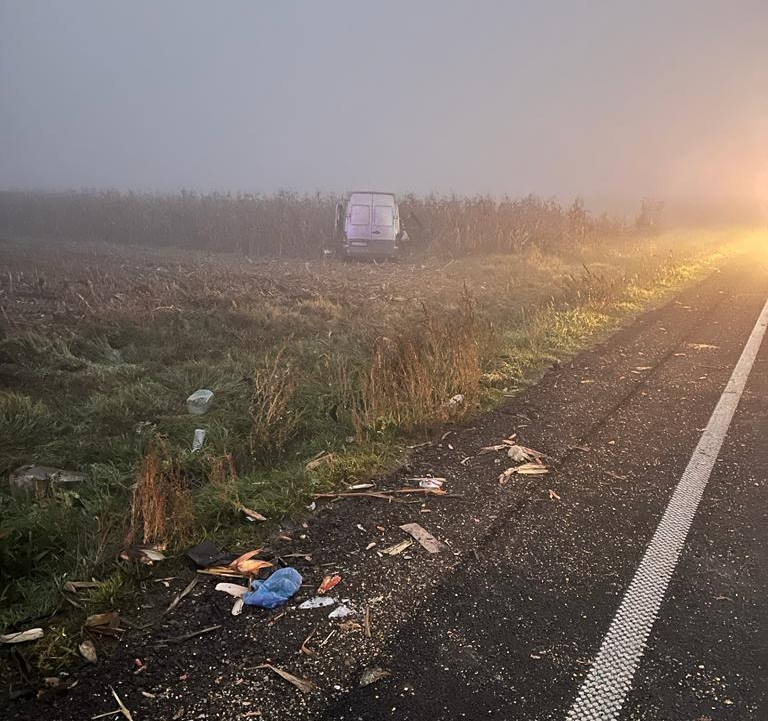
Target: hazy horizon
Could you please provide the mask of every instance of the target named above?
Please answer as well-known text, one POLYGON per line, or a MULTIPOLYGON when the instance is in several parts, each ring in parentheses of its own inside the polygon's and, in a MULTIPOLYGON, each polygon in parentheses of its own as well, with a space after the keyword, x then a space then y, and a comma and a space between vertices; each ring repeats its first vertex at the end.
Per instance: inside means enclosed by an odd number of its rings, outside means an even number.
POLYGON ((591 2, 391 2, 374 6, 344 1, 212 4, 197 2, 54 2, 0 2, 0 188, 57 190, 87 188, 169 192, 180 190, 267 193, 279 190, 341 192, 358 186, 403 192, 584 197, 594 206, 628 207, 644 195, 677 202, 756 206, 768 200, 768 7, 757 0, 624 3, 591 2))

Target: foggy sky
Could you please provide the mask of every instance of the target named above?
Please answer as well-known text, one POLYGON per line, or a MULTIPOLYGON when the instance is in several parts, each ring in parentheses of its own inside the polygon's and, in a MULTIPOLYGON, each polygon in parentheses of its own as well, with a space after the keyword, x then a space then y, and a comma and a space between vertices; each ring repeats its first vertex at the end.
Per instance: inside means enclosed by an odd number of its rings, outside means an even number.
POLYGON ((550 195, 611 199, 656 197, 768 197, 768 2, 764 0, 466 0, 355 1, 327 0, 170 1, 156 0, 0 0, 0 188, 47 189, 110 188, 170 191, 181 189, 269 192, 281 188, 336 191, 365 187, 402 191, 550 195))

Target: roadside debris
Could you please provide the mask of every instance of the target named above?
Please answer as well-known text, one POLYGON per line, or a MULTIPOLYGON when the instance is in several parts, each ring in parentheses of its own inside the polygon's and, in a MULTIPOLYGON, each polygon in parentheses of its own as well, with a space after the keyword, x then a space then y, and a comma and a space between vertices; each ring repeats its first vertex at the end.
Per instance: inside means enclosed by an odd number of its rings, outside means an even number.
POLYGON ((82 657, 88 662, 94 664, 97 662, 97 652, 94 643, 90 639, 86 639, 78 645, 78 649, 82 657))
POLYGON ((704 343, 698 343, 690 342, 686 344, 692 348, 696 350, 709 350, 718 349, 720 346, 704 343))
POLYGON ((463 406, 465 402, 465 396, 462 394, 456 394, 449 399, 443 406, 452 414, 456 413, 463 406))
POLYGON ((498 479, 499 485, 505 485, 509 480, 516 472, 516 467, 510 467, 505 470, 499 475, 498 479))
POLYGON ((233 555, 222 552, 212 541, 207 540, 202 543, 188 549, 184 554, 194 562, 196 566, 203 568, 218 564, 227 563, 232 560, 233 555))
POLYGON ((24 631, 0 635, 0 643, 5 644, 14 644, 38 640, 43 637, 44 633, 42 628, 31 628, 24 631))
POLYGON ((305 470, 309 472, 314 471, 324 466, 332 464, 336 459, 335 455, 326 451, 323 451, 306 463, 305 470))
POLYGON ((273 625, 286 616, 287 616, 287 611, 283 611, 273 616, 272 616, 266 624, 268 627, 273 625))
POLYGON ((328 596, 316 596, 301 603, 298 607, 301 610, 314 609, 334 605, 338 603, 338 599, 328 596))
POLYGON ((110 685, 110 691, 117 702, 119 708, 114 711, 108 712, 104 714, 100 714, 91 717, 92 720, 104 717, 118 714, 122 714, 126 721, 134 721, 133 717, 129 709, 125 705, 116 692, 114 688, 110 685))
POLYGON ((195 575, 185 588, 176 596, 166 610, 165 613, 168 613, 175 609, 184 597, 190 593, 197 584, 199 580, 199 576, 195 575))
POLYGON ((98 582, 94 581, 66 581, 63 586, 63 590, 73 593, 77 593, 81 590, 93 589, 99 586, 98 582))
POLYGON ((315 634, 318 629, 317 625, 304 640, 301 645, 299 651, 303 654, 309 656, 313 655, 318 652, 314 649, 310 648, 307 644, 315 634))
POLYGON ((549 469, 542 464, 536 463, 525 463, 515 469, 517 474, 526 475, 542 475, 548 473, 549 469))
POLYGON ((348 492, 326 493, 320 493, 314 494, 314 498, 377 498, 392 503, 404 503, 404 501, 398 499, 397 495, 415 494, 419 494, 427 496, 460 497, 455 494, 448 494, 442 488, 434 487, 408 487, 392 490, 348 492))
POLYGON ((407 487, 406 488, 402 488, 391 491, 386 491, 386 493, 401 494, 421 494, 426 496, 429 495, 456 497, 456 495, 448 496, 445 491, 440 488, 424 487, 415 488, 407 487))
POLYGON ((29 498, 45 496, 58 489, 63 490, 75 490, 88 478, 85 474, 58 468, 36 465, 23 465, 12 472, 8 478, 10 494, 16 498, 29 498))
POLYGON ((552 500, 561 500, 560 496, 552 489, 548 489, 549 498, 552 500))
POLYGON ((328 619, 342 619, 357 613, 354 609, 345 604, 341 604, 328 615, 328 619))
POLYGON ((327 493, 322 493, 314 494, 314 498, 376 498, 390 502, 401 502, 388 493, 380 492, 371 492, 362 491, 358 492, 349 492, 327 493))
POLYGON ((519 445, 516 444, 509 447, 509 449, 507 453, 508 457, 517 462, 535 461, 540 462, 546 455, 534 449, 519 445))
POLYGON ((502 443, 483 447, 478 451, 478 455, 482 455, 499 451, 509 448, 510 446, 506 444, 502 443))
POLYGON ((549 469, 545 466, 538 463, 526 463, 519 466, 508 468, 499 475, 498 481, 501 485, 505 485, 514 474, 525 475, 543 475, 548 473, 549 469))
POLYGON ((271 664, 265 663, 255 667, 258 669, 266 668, 281 676, 283 679, 292 684, 303 693, 309 693, 316 689, 316 685, 310 681, 302 679, 279 667, 274 666, 271 664))
POLYGON ((412 450, 430 446, 434 444, 430 441, 427 441, 423 442, 406 446, 407 449, 412 450))
POLYGON ((206 436, 206 430, 197 428, 194 432, 192 445, 191 449, 192 453, 202 449, 206 436))
POLYGON ((342 578, 339 574, 335 574, 330 576, 325 576, 317 590, 317 594, 321 595, 326 593, 332 589, 341 582, 342 578))
POLYGON ((364 618, 363 625, 365 636, 371 639, 372 631, 370 616, 370 607, 366 606, 364 614, 364 618))
POLYGON ((124 629, 120 628, 120 619, 119 614, 115 611, 105 613, 95 614, 88 616, 85 622, 85 626, 90 632, 113 637, 117 637, 124 629))
POLYGON ((263 522, 268 520, 266 517, 254 510, 246 507, 242 505, 239 505, 239 510, 244 513, 247 521, 254 522, 263 522))
POLYGON ((362 626, 355 621, 349 620, 348 621, 344 621, 339 624, 338 627, 339 630, 345 633, 362 630, 362 626))
POLYGON ((415 523, 400 525, 400 529, 412 536, 416 540, 430 553, 438 553, 448 548, 445 544, 437 540, 434 536, 421 526, 415 523))
POLYGON ((286 567, 276 570, 266 581, 252 580, 251 585, 251 591, 243 595, 244 604, 273 609, 284 604, 297 593, 301 586, 303 578, 293 567, 286 567))
POLYGON ((147 565, 151 565, 155 562, 165 560, 166 556, 161 552, 165 550, 165 544, 153 544, 149 545, 139 545, 126 547, 121 550, 118 557, 122 560, 129 561, 137 561, 147 565))
POLYGON ((426 477, 409 478, 410 481, 418 482, 419 488, 426 489, 442 489, 446 481, 446 478, 426 477))
POLYGON ((352 491, 365 490, 376 487, 374 483, 358 483, 347 487, 349 488, 346 489, 352 491))
POLYGON ((252 558, 263 550, 259 548, 243 554, 235 559, 225 566, 210 566, 198 571, 203 574, 227 577, 252 577, 259 573, 263 568, 273 567, 273 563, 252 558))
POLYGON ((495 452, 509 448, 516 445, 517 434, 513 432, 509 437, 504 439, 498 444, 487 446, 482 448, 478 451, 478 455, 495 452))
POLYGON ((237 584, 225 582, 220 582, 215 586, 215 590, 227 593, 229 595, 235 597, 241 597, 250 590, 248 587, 237 584))
POLYGON ((384 554, 392 556, 398 555, 413 545, 414 542, 410 540, 405 540, 400 542, 378 552, 380 554, 384 554))
POLYGON ((192 632, 175 637, 161 639, 154 645, 161 647, 170 644, 178 644, 191 639, 220 629, 223 627, 219 624, 201 629, 197 631, 192 632))
POLYGON ((479 450, 478 455, 506 450, 509 457, 516 462, 540 461, 548 456, 547 455, 534 449, 521 445, 516 442, 517 434, 513 434, 507 438, 502 440, 501 443, 484 447, 479 450))
POLYGON ((360 677, 359 686, 364 687, 373 684, 384 678, 391 676, 391 672, 380 667, 372 667, 364 670, 360 677))
POLYGON ((197 415, 204 414, 209 408, 214 395, 213 392, 207 389, 199 389, 190 395, 186 401, 187 409, 190 414, 197 415))
POLYGON ((235 598, 235 600, 231 609, 231 615, 236 616, 241 614, 244 606, 243 595, 249 591, 248 587, 230 583, 222 582, 215 585, 215 590, 224 592, 235 598))

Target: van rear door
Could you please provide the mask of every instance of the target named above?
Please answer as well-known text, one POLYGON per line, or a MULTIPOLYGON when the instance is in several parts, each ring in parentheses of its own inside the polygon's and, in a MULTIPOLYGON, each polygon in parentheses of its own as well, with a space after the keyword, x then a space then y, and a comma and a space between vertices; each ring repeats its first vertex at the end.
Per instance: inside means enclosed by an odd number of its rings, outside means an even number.
POLYGON ((388 241, 390 246, 396 237, 395 220, 395 204, 394 197, 390 195, 378 194, 372 196, 373 204, 372 223, 371 232, 373 241, 388 241))
POLYGON ((372 197, 370 193, 355 193, 351 195, 348 204, 348 212, 347 237, 351 246, 357 245, 363 247, 367 247, 372 237, 372 229, 371 224, 373 212, 372 201, 372 197))

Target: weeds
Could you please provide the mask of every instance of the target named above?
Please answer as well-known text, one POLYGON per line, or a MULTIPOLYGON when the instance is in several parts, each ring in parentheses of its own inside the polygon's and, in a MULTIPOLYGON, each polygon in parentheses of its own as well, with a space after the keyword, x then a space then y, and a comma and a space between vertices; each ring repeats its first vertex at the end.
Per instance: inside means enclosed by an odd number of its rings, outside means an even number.
POLYGON ((149 443, 140 465, 131 503, 131 525, 126 540, 126 546, 141 537, 142 543, 177 544, 186 539, 193 524, 192 499, 190 483, 181 465, 170 449, 167 440, 157 434, 149 443))
POLYGON ((281 349, 266 359, 263 366, 255 371, 251 379, 251 397, 249 407, 251 426, 249 441, 252 456, 262 461, 268 461, 277 457, 294 437, 301 422, 301 412, 293 403, 297 385, 297 370, 291 362, 286 359, 285 350, 281 349))
POLYGON ((25 451, 20 451, 43 439, 49 439, 56 433, 56 420, 50 409, 43 402, 15 392, 0 392, 0 457, 0 473, 7 473, 25 462, 25 451))

